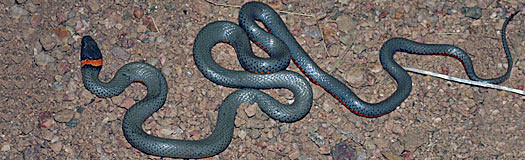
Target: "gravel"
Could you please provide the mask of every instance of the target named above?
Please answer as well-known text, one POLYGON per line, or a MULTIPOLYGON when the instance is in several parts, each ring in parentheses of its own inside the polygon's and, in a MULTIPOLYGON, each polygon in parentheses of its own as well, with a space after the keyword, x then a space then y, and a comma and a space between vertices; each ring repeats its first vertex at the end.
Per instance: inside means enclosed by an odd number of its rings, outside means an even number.
MULTIPOLYGON (((209 136, 215 124, 217 107, 226 96, 236 90, 216 85, 203 77, 194 64, 192 50, 194 38, 204 25, 217 20, 237 21, 238 8, 213 5, 203 0, 155 1, 31 1, 0 1, 0 17, 2 21, 0 27, 0 96, 1 100, 0 121, 0 159, 159 159, 133 149, 122 135, 121 121, 126 109, 145 96, 147 87, 137 83, 131 85, 118 97, 105 99, 96 97, 84 88, 79 62, 80 42, 83 35, 92 35, 104 54, 104 67, 99 77, 104 81, 110 80, 117 69, 128 62, 143 61, 153 64, 164 72, 170 87, 166 105, 144 123, 147 132, 169 138, 194 140, 209 136)), ((525 96, 461 84, 411 73, 414 88, 409 97, 392 113, 376 119, 368 119, 354 115, 318 86, 313 86, 315 98, 310 114, 297 123, 281 123, 270 119, 255 106, 243 105, 238 112, 233 140, 227 150, 209 159, 329 159, 343 155, 356 159, 524 159, 525 107, 525 96), (336 149, 343 144, 345 151, 336 149)), ((501 75, 507 68, 500 37, 501 24, 510 13, 523 8, 524 3, 518 0, 498 1, 412 1, 408 0, 371 2, 362 0, 304 1, 275 0, 266 2, 276 9, 307 14, 315 17, 281 13, 281 16, 301 45, 324 70, 334 70, 333 75, 349 84, 359 97, 370 103, 380 102, 395 91, 395 83, 379 64, 378 53, 382 43, 393 37, 403 37, 421 42, 453 44, 467 51, 472 57, 476 71, 482 77, 495 77, 501 75), (346 48, 350 48, 348 54, 342 53, 346 48), (341 65, 333 66, 341 58, 341 65)), ((519 13, 508 26, 507 35, 515 63, 511 77, 501 85, 521 89, 525 89, 525 46, 524 13, 519 13)), ((394 57, 401 65, 466 78, 465 71, 458 61, 450 57, 413 55, 400 53, 394 57)), ((221 44, 212 50, 219 64, 227 68, 240 70, 233 47, 221 44)), ((289 102, 289 92, 277 90, 264 90, 282 102, 289 102)), ((242 5, 242 0, 231 0, 227 4, 242 5)), ((261 55, 262 50, 254 46, 255 53, 261 55)), ((289 70, 300 72, 292 64, 289 70)))

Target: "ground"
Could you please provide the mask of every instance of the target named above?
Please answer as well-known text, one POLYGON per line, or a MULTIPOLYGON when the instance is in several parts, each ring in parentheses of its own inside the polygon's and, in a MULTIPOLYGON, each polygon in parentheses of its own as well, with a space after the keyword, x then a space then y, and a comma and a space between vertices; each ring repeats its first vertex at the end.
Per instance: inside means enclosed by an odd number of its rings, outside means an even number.
MULTIPOLYGON (((144 97, 147 87, 134 83, 120 96, 112 98, 98 98, 85 89, 80 70, 80 42, 83 35, 91 35, 98 43, 104 57, 104 67, 100 77, 107 82, 123 64, 136 61, 145 61, 162 70, 169 84, 169 91, 166 105, 146 121, 144 127, 148 132, 163 137, 194 140, 208 136, 215 125, 216 110, 222 100, 235 89, 219 86, 204 78, 194 64, 192 49, 195 36, 204 25, 217 20, 236 21, 241 0, 219 1, 190 0, 164 1, 95 1, 10 0, 1 2, 0 56, 0 95, 2 102, 0 116, 0 159, 159 159, 160 157, 147 155, 131 147, 122 134, 121 121, 127 107, 144 97)), ((514 93, 462 84, 411 72, 413 88, 408 98, 392 113, 373 119, 356 116, 318 86, 313 85, 315 102, 309 114, 301 121, 288 124, 270 119, 255 106, 242 106, 238 112, 234 137, 227 150, 210 159, 333 159, 337 156, 356 159, 521 159, 525 158, 524 144, 525 122, 525 96, 514 93)), ((501 42, 501 26, 510 13, 523 9, 524 3, 518 0, 498 1, 419 1, 403 0, 393 1, 377 0, 373 2, 340 0, 334 1, 314 0, 310 1, 266 0, 274 9, 284 11, 280 15, 298 41, 319 66, 347 83, 358 96, 368 102, 378 102, 393 94, 396 84, 382 68, 378 56, 381 45, 391 37, 403 37, 421 42, 453 44, 467 51, 472 58, 476 71, 481 77, 490 78, 502 75, 508 66, 501 42)), ((522 11, 507 27, 507 37, 513 57, 514 68, 509 78, 500 85, 523 90, 525 87, 525 31, 524 26, 525 15, 522 11)), ((468 79, 460 62, 452 57, 411 55, 406 53, 397 53, 394 59, 402 65, 468 79)), ((221 43, 213 49, 215 59, 224 67, 241 70, 232 47, 221 43)), ((283 102, 289 102, 293 96, 289 91, 282 89, 264 91, 283 102)), ((298 71, 296 65, 290 65, 289 70, 298 71)), ((258 55, 264 55, 260 49, 255 49, 258 55)))

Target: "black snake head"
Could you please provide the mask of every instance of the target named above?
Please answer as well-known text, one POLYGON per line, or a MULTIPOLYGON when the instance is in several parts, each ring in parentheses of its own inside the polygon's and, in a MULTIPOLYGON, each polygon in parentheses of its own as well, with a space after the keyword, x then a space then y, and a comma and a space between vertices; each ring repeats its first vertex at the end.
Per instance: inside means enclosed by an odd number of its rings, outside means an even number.
POLYGON ((96 43, 91 36, 85 36, 82 38, 81 45, 81 61, 90 60, 97 60, 102 59, 102 55, 99 48, 96 43))

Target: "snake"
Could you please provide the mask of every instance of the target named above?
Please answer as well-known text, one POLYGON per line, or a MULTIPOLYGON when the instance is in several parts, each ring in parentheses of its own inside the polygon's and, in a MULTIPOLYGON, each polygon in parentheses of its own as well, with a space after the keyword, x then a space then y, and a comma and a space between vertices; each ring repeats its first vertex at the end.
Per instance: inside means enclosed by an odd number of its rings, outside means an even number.
POLYGON ((194 43, 194 57, 196 65, 205 77, 218 84, 229 87, 241 88, 226 97, 219 107, 215 128, 208 137, 198 140, 185 140, 164 138, 148 134, 143 130, 142 125, 146 119, 161 108, 166 100, 168 89, 167 82, 161 71, 149 64, 142 62, 134 62, 126 64, 117 70, 113 78, 108 82, 102 82, 98 77, 103 63, 101 51, 91 36, 83 36, 81 44, 81 60, 83 80, 85 87, 94 94, 103 98, 116 96, 122 93, 126 87, 132 83, 137 82, 144 84, 147 88, 147 93, 144 99, 139 101, 127 110, 122 121, 122 127, 125 138, 132 146, 147 154, 169 157, 184 158, 199 158, 208 157, 218 154, 227 148, 233 137, 234 123, 239 105, 243 103, 257 103, 262 111, 271 118, 282 122, 291 123, 302 119, 308 114, 312 105, 313 97, 312 89, 307 79, 300 74, 292 71, 282 70, 287 67, 290 61, 290 52, 284 43, 276 38, 272 40, 258 43, 266 48, 270 57, 266 58, 257 57, 252 51, 250 41, 244 30, 238 25, 232 22, 224 21, 218 21, 206 25, 198 34, 194 43), (235 48, 243 68, 251 71, 242 71, 230 70, 222 67, 213 60, 211 50, 218 43, 227 43, 235 48), (289 89, 294 95, 294 101, 290 104, 283 104, 258 89, 273 89, 282 88, 289 89), (263 67, 255 67, 259 64, 263 67))
POLYGON ((309 111, 313 101, 312 90, 308 80, 324 89, 352 112, 360 116, 371 118, 382 116, 392 111, 407 98, 411 90, 411 79, 407 72, 393 60, 393 53, 400 51, 417 54, 451 56, 461 61, 470 79, 491 83, 499 83, 508 78, 512 65, 512 60, 505 37, 505 29, 507 24, 517 12, 511 15, 505 22, 502 29, 502 39, 508 62, 507 72, 501 77, 490 79, 483 79, 478 77, 473 70, 472 63, 467 53, 456 46, 444 44, 428 44, 420 43, 403 38, 393 38, 384 43, 380 51, 380 59, 384 69, 393 77, 397 84, 397 90, 385 100, 374 104, 367 103, 360 99, 347 87, 343 83, 324 71, 314 62, 297 42, 277 13, 268 5, 258 2, 249 2, 241 7, 239 14, 239 25, 226 21, 218 21, 210 23, 203 27, 195 38, 193 50, 193 57, 199 71, 208 79, 216 84, 239 89, 226 97, 219 106, 218 115, 215 127, 210 136, 199 140, 186 140, 158 137, 147 133, 143 130, 142 125, 146 119, 161 108, 165 103, 168 91, 168 87, 165 76, 156 68, 148 63, 140 62, 131 62, 119 68, 112 79, 108 82, 102 82, 98 77, 103 65, 102 54, 94 39, 90 36, 83 36, 81 44, 81 69, 84 85, 90 92, 101 98, 117 96, 132 83, 138 82, 147 86, 147 93, 144 99, 140 100, 128 109, 122 121, 122 127, 126 140, 135 148, 147 154, 166 157, 187 158, 200 158, 209 157, 220 153, 226 149, 233 138, 234 122, 238 106, 243 103, 257 103, 260 109, 271 118, 281 122, 290 123, 298 121, 305 117, 309 111), (226 43, 234 47, 241 66, 247 71, 238 71, 226 69, 215 62, 211 55, 211 50, 217 43, 226 43), (292 104, 283 104, 258 89, 272 89, 274 88, 285 88, 291 90, 294 95, 294 100, 292 104), (254 55, 251 49, 250 40, 269 54, 270 58, 261 58, 254 55), (284 70, 289 64, 290 59, 308 79, 295 72, 284 70), (261 21, 264 25, 265 29, 258 26, 255 21, 261 21))
POLYGON ((513 66, 511 54, 509 50, 506 38, 506 26, 519 11, 519 10, 509 16, 504 23, 501 32, 502 41, 506 56, 508 66, 505 74, 499 77, 487 79, 481 78, 475 74, 472 62, 467 52, 457 46, 446 44, 429 44, 421 43, 400 37, 391 38, 384 43, 380 50, 380 62, 386 72, 390 74, 397 84, 397 89, 387 98, 377 103, 368 103, 359 98, 354 92, 342 82, 320 68, 305 51, 290 32, 278 14, 269 5, 259 2, 248 2, 240 8, 239 17, 239 25, 247 30, 248 35, 257 35, 268 31, 283 41, 288 47, 291 52, 291 59, 295 64, 311 82, 319 86, 329 93, 349 110, 359 116, 371 118, 376 118, 389 113, 397 108, 409 95, 412 89, 412 83, 410 75, 399 64, 394 61, 393 56, 396 52, 406 52, 411 54, 430 55, 440 55, 453 57, 461 62, 468 76, 471 80, 489 83, 501 83, 509 77, 513 66), (262 22, 266 28, 262 28, 257 25, 256 21, 262 22))

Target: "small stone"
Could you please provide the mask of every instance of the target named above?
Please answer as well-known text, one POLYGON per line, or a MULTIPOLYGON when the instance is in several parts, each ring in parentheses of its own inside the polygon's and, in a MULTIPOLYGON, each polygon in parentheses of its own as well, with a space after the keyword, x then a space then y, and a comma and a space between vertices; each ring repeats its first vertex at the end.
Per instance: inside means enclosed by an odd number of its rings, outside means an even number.
POLYGON ((84 20, 80 20, 76 22, 75 28, 75 32, 79 33, 80 34, 84 33, 90 30, 90 26, 88 22, 84 20))
POLYGON ((63 144, 60 142, 56 142, 58 143, 54 143, 50 145, 50 147, 55 153, 59 153, 62 149, 63 148, 63 144))
POLYGON ((62 75, 70 71, 70 64, 66 62, 59 62, 57 66, 56 64, 56 68, 58 72, 58 75, 62 75))
POLYGON ((240 138, 244 140, 247 134, 248 133, 244 130, 240 130, 238 135, 239 137, 240 138))
POLYGON ((356 150, 347 143, 345 142, 343 142, 336 145, 331 149, 332 157, 332 158, 336 160, 345 159, 355 159, 356 157, 356 150))
POLYGON ((39 124, 40 128, 49 128, 53 126, 55 122, 53 119, 51 112, 47 111, 40 113, 38 120, 39 118, 39 124))
POLYGON ((55 28, 50 31, 50 32, 55 34, 59 39, 59 40, 64 41, 71 35, 71 31, 69 31, 66 27, 62 26, 61 27, 55 28))
POLYGON ((151 21, 147 24, 147 28, 151 31, 154 32, 158 32, 158 30, 155 24, 155 22, 151 21))
POLYGON ((355 87, 364 85, 366 82, 366 78, 365 67, 362 65, 353 65, 348 71, 348 73, 344 75, 345 80, 347 80, 351 85, 355 86, 355 87))
POLYGON ((338 29, 346 33, 350 33, 353 29, 354 30, 356 26, 357 26, 355 21, 354 21, 350 15, 346 15, 347 14, 337 17, 336 22, 338 29))
POLYGON ((327 143, 327 145, 324 145, 319 148, 319 153, 323 155, 327 155, 330 154, 330 147, 327 143))
POLYGON ((316 40, 320 41, 323 38, 320 31, 319 32, 319 28, 315 27, 306 27, 304 31, 304 34, 309 37, 316 40))
POLYGON ((376 149, 376 146, 373 141, 369 139, 370 140, 366 140, 364 143, 364 147, 368 150, 372 150, 376 149))
POLYGON ((139 33, 143 33, 147 31, 147 26, 145 25, 138 25, 136 29, 137 32, 139 33))
POLYGON ((257 159, 258 158, 255 154, 251 153, 250 153, 245 157, 248 159, 257 159))
POLYGON ((405 150, 409 151, 413 151, 424 143, 426 143, 425 142, 424 138, 420 135, 412 133, 410 133, 402 137, 399 137, 400 140, 403 145, 404 143, 405 149, 405 150))
POLYGON ((175 131, 171 129, 164 128, 160 130, 160 135, 164 136, 168 136, 174 133, 175 131))
POLYGON ((2 145, 1 151, 9 151, 10 149, 10 144, 6 144, 2 145))
POLYGON ((245 123, 246 125, 246 119, 244 118, 236 118, 234 122, 235 126, 239 127, 244 125, 245 123))
POLYGON ((66 122, 66 126, 71 127, 76 127, 74 126, 78 125, 79 121, 78 119, 73 119, 70 121, 66 122))
POLYGON ((42 20, 42 16, 39 14, 35 14, 31 16, 30 22, 33 28, 34 27, 41 25, 42 20))
POLYGON ((403 160, 402 158, 389 152, 381 152, 382 155, 385 156, 386 159, 391 160, 403 160))
POLYGON ((88 0, 87 3, 88 7, 92 10, 93 13, 97 13, 100 8, 100 2, 96 0, 88 0))
POLYGON ((481 18, 482 14, 482 9, 478 6, 474 6, 476 7, 463 7, 461 8, 461 12, 467 17, 474 19, 478 19, 481 18))
POLYGON ((376 64, 375 66, 374 64, 370 70, 372 73, 378 73, 382 71, 382 65, 376 64))
POLYGON ((251 138, 256 139, 260 137, 261 133, 258 129, 253 129, 252 131, 251 129, 250 136, 251 138))
POLYGON ((415 158, 415 154, 412 152, 406 152, 402 154, 404 160, 414 160, 415 158))
POLYGON ((41 36, 40 35, 39 41, 41 44, 44 50, 48 51, 53 49, 56 45, 55 39, 54 38, 52 34, 45 34, 41 36))
POLYGON ((264 123, 260 121, 256 120, 248 120, 246 126, 248 128, 260 129, 264 128, 264 123))
POLYGON ((136 8, 133 13, 134 13, 134 16, 139 19, 143 17, 144 13, 144 10, 140 9, 141 8, 136 8))
POLYGON ((51 131, 47 130, 43 130, 40 134, 39 136, 43 139, 49 141, 51 141, 53 139, 54 135, 51 131))
POLYGON ((117 120, 118 116, 118 115, 114 113, 110 113, 101 121, 104 123, 106 123, 117 120))
POLYGON ((28 15, 29 12, 24 9, 19 7, 15 5, 16 6, 11 7, 10 13, 13 18, 18 19, 22 16, 28 15))
POLYGON ((75 114, 76 113, 72 110, 68 109, 65 109, 60 111, 55 114, 54 118, 57 122, 61 122, 63 123, 68 122, 72 120, 75 114))
POLYGON ((122 60, 127 61, 129 60, 130 56, 130 55, 127 51, 120 47, 116 46, 114 47, 113 47, 111 51, 113 55, 114 56, 122 60))
POLYGON ((147 59, 146 62, 147 63, 153 66, 157 66, 155 65, 159 64, 160 60, 158 58, 154 57, 151 57, 147 59))
POLYGON ((299 150, 293 150, 293 152, 292 150, 288 156, 289 158, 293 160, 298 159, 300 155, 301 155, 299 150))
POLYGON ((307 153, 313 154, 318 152, 318 150, 319 150, 317 146, 314 142, 309 141, 302 144, 302 146, 303 150, 307 153))
POLYGON ((122 107, 128 109, 135 104, 135 102, 132 97, 126 97, 122 102, 120 105, 122 107))
POLYGON ((396 19, 400 19, 404 16, 403 12, 399 11, 395 12, 394 18, 396 19))
POLYGON ((248 105, 248 107, 244 109, 245 112, 248 117, 253 117, 255 114, 257 109, 257 105, 255 104, 251 104, 253 105, 248 105))
POLYGON ((26 0, 15 0, 17 4, 22 4, 26 2, 26 0))

